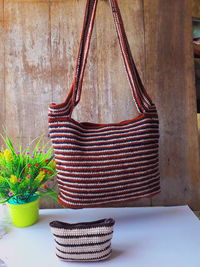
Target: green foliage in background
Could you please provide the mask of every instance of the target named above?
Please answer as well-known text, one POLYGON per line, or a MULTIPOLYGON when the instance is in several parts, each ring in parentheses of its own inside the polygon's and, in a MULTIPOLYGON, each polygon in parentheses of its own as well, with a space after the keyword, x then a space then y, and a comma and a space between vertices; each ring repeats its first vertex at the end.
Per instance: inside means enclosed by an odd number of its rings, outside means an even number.
POLYGON ((37 194, 42 197, 50 197, 57 201, 57 194, 55 190, 54 191, 55 186, 54 177, 56 173, 56 168, 52 149, 47 142, 42 145, 42 141, 43 137, 40 137, 34 140, 23 149, 20 143, 16 151, 12 142, 8 136, 2 136, 5 146, 0 152, 0 203, 8 201, 12 198, 16 203, 28 203, 35 194, 37 194), (53 185, 49 187, 45 184, 51 180, 53 185))

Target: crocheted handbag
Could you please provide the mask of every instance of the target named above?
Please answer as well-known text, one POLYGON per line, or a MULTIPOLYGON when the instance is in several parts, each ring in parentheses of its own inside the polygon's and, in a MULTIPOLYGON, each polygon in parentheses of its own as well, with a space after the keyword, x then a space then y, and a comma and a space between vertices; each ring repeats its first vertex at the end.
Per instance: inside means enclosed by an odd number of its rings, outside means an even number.
POLYGON ((63 205, 70 208, 82 208, 106 206, 113 204, 131 201, 147 197, 152 197, 160 192, 160 182, 158 158, 159 126, 157 111, 155 106, 146 92, 140 78, 133 60, 120 13, 120 11, 116 0, 110 0, 111 9, 114 19, 117 34, 125 67, 133 94, 133 99, 136 105, 139 115, 135 118, 117 123, 107 124, 98 124, 86 122, 78 122, 71 118, 72 113, 75 107, 80 101, 83 78, 92 32, 96 10, 98 0, 87 0, 83 27, 72 87, 66 99, 63 103, 59 104, 52 103, 49 107, 49 135, 52 141, 57 169, 57 178, 59 190, 59 202, 63 205))
POLYGON ((103 260, 107 258, 111 255, 111 241, 113 233, 113 227, 115 222, 112 218, 89 222, 84 222, 75 224, 71 224, 63 222, 57 221, 53 221, 49 224, 51 228, 52 233, 54 237, 56 248, 56 254, 59 259, 66 261, 98 261, 103 260))

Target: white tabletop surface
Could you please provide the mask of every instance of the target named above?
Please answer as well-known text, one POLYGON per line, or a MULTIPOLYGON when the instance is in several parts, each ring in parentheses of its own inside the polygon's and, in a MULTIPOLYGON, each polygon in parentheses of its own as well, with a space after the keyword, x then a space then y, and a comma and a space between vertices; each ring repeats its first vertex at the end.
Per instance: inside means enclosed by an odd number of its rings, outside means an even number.
POLYGON ((188 206, 178 206, 176 207, 157 207, 125 208, 111 208, 89 209, 78 210, 58 209, 52 209, 40 210, 40 219, 35 225, 25 228, 21 228, 11 227, 10 232, 5 235, 0 241, 0 258, 7 263, 7 267, 56 267, 73 266, 77 267, 82 266, 110 266, 117 267, 121 266, 132 267, 200 267, 200 223, 198 219, 189 208, 188 206), (49 222, 53 220, 59 220, 71 223, 94 220, 109 217, 114 218, 116 222, 112 242, 113 253, 110 259, 101 262, 91 263, 83 263, 61 262, 55 255, 55 250, 53 238, 50 231, 49 222))

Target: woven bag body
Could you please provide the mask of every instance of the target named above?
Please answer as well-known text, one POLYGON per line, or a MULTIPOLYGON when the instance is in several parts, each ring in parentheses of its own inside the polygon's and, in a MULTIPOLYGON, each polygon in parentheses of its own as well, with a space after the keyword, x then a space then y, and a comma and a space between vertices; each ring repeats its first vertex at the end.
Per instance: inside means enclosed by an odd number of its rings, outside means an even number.
POLYGON ((107 258, 111 255, 111 241, 113 233, 114 219, 103 219, 97 221, 74 224, 70 224, 58 221, 54 221, 50 223, 51 230, 54 237, 56 249, 56 254, 59 259, 66 261, 98 261, 103 260, 107 258))
POLYGON ((49 109, 49 133, 54 150, 57 170, 58 173, 57 178, 59 189, 59 200, 61 204, 70 208, 82 208, 106 206, 113 204, 131 201, 147 197, 152 197, 160 192, 160 182, 158 156, 159 130, 159 125, 157 111, 155 106, 148 95, 142 83, 134 63, 124 28, 118 5, 116 0, 110 0, 111 8, 113 15, 121 52, 128 78, 133 94, 133 99, 139 114, 136 118, 118 123, 108 124, 98 124, 86 122, 78 122, 71 118, 74 107, 80 102, 83 77, 86 64, 87 58, 98 0, 87 0, 84 22, 78 56, 76 62, 75 73, 71 89, 65 101, 60 104, 50 104, 49 109))

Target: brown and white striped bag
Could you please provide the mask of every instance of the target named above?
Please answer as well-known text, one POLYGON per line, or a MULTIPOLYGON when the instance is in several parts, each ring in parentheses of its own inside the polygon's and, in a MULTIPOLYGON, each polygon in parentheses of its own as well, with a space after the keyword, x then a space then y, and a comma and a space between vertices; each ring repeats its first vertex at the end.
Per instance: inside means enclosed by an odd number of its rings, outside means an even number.
POLYGON ((110 256, 112 251, 111 246, 111 241, 113 234, 114 219, 110 218, 108 219, 103 219, 95 221, 89 222, 85 222, 74 224, 64 223, 66 222, 54 221, 50 222, 51 231, 55 240, 56 254, 59 259, 66 261, 100 261, 106 259, 110 256))
POLYGON ((130 48, 128 42, 119 8, 116 0, 110 0, 111 9, 113 15, 121 52, 133 95, 133 99, 139 113, 135 118, 117 123, 107 124, 98 124, 86 122, 77 122, 72 117, 72 113, 75 107, 79 102, 81 95, 81 91, 83 79, 97 6, 98 0, 87 0, 83 27, 78 55, 76 62, 75 73, 71 89, 66 99, 63 103, 59 104, 52 103, 49 107, 49 134, 53 145, 58 174, 57 178, 59 189, 59 202, 63 205, 70 208, 82 208, 106 206, 114 204, 136 200, 142 198, 152 197, 160 192, 160 182, 158 156, 159 130, 159 125, 157 111, 155 106, 148 95, 142 83, 133 60, 130 48))

